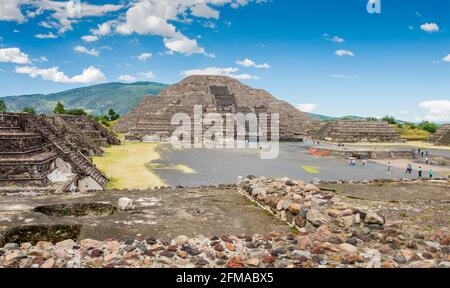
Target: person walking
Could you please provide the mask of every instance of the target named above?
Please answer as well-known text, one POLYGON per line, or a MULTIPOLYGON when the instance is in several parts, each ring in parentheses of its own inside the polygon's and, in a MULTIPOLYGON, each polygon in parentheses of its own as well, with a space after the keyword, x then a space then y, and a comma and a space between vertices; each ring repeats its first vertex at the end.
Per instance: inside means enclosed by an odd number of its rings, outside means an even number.
POLYGON ((433 177, 433 172, 431 168, 429 171, 429 178, 432 179, 433 177))
POLYGON ((387 171, 390 175, 391 167, 391 163, 389 162, 388 161, 387 171))
POLYGON ((419 165, 418 171, 417 169, 418 173, 418 178, 422 178, 422 175, 423 171, 421 167, 419 165))
POLYGON ((425 160, 425 164, 428 165, 429 161, 428 157, 426 157, 425 160))
POLYGON ((409 163, 407 166, 408 173, 411 174, 412 174, 412 169, 413 171, 412 164, 409 163))
POLYGON ((367 162, 367 160, 365 159, 363 159, 362 162, 363 167, 365 167, 367 162))

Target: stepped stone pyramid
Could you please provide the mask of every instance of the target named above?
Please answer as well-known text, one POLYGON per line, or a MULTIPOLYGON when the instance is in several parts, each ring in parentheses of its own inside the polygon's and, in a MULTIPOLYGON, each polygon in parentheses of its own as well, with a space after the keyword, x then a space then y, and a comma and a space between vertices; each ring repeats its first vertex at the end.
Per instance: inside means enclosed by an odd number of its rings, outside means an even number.
POLYGON ((109 179, 98 170, 92 162, 69 140, 44 116, 36 116, 19 113, 0 113, 0 187, 9 187, 13 186, 24 187, 58 187, 59 192, 70 190, 100 190, 106 188, 109 179))
POLYGON ((337 121, 326 122, 315 134, 314 139, 323 140, 338 143, 372 142, 401 142, 400 135, 391 125, 384 121, 347 120, 341 120, 337 121))
POLYGON ((89 156, 94 155, 101 155, 104 151, 99 147, 106 147, 110 145, 120 145, 120 141, 115 134, 102 126, 89 116, 58 115, 53 115, 46 118, 67 137, 70 138, 72 143, 76 145, 79 149, 84 150, 87 146, 89 156), (81 142, 83 143, 76 143, 81 142))
MULTIPOLYGON (((192 116, 195 105, 201 105, 204 113, 214 112, 223 116, 227 113, 235 113, 239 112, 246 113, 279 113, 279 136, 281 140, 301 140, 308 135, 320 122, 311 118, 288 103, 277 99, 264 90, 251 88, 232 78, 224 76, 199 76, 189 76, 180 82, 161 91, 159 95, 146 97, 130 112, 119 120, 113 129, 117 132, 127 132, 126 139, 131 140, 142 140, 150 137, 154 140, 160 140, 167 139, 177 127, 171 126, 171 119, 174 114, 182 112, 192 116)), ((271 121, 269 117, 268 122, 269 131, 271 121)))
POLYGON ((431 142, 435 144, 436 145, 450 145, 450 124, 444 124, 443 126, 436 131, 436 133, 432 134, 429 139, 429 142, 431 142))

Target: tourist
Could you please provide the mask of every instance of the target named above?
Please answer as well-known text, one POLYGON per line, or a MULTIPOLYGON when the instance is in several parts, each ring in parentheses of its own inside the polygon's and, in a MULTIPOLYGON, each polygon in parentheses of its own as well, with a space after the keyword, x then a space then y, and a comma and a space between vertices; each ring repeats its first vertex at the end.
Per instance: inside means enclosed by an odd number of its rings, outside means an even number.
POLYGON ((428 151, 425 151, 425 156, 428 157, 429 153, 428 151))
POLYGON ((433 176, 433 172, 431 168, 429 171, 429 177, 431 180, 433 176))
POLYGON ((356 160, 354 159, 352 159, 352 166, 356 166, 356 160))
POLYGON ((367 160, 365 159, 363 159, 362 162, 363 167, 365 167, 367 162, 367 160))
POLYGON ((390 173, 391 169, 391 163, 389 162, 388 161, 387 172, 390 173))
POLYGON ((422 159, 424 156, 424 152, 422 150, 421 155, 422 159))
POLYGON ((422 178, 422 175, 423 171, 421 167, 419 165, 418 172, 418 178, 422 178))
POLYGON ((413 171, 412 167, 412 164, 409 163, 407 166, 407 173, 412 174, 412 169, 413 171))
POLYGON ((427 158, 425 158, 425 164, 428 165, 429 161, 429 159, 427 158))
POLYGON ((352 162, 350 158, 348 160, 348 165, 351 166, 352 166, 352 162))

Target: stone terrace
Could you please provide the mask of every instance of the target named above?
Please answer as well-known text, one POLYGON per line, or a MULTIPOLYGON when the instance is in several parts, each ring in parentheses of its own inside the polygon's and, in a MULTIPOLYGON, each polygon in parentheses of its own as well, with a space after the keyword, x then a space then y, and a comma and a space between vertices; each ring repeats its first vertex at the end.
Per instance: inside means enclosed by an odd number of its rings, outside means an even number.
POLYGON ((344 120, 337 121, 327 122, 315 133, 314 139, 323 140, 338 143, 373 142, 401 142, 400 135, 393 127, 386 122, 382 121, 344 120))
POLYGON ((431 142, 435 144, 436 145, 446 145, 450 146, 450 124, 444 124, 443 126, 436 131, 436 133, 432 134, 429 139, 429 142, 431 142))
MULTIPOLYGON (((37 186, 50 186, 49 175, 57 170, 62 171, 68 175, 73 173, 77 177, 72 177, 66 184, 63 189, 74 183, 80 183, 91 179, 97 183, 96 188, 106 187, 108 178, 104 175, 68 140, 55 129, 47 120, 45 116, 35 116, 26 114, 0 113, 0 186, 5 187, 16 185, 24 187, 37 186)), ((92 185, 84 183, 90 187, 92 185)))

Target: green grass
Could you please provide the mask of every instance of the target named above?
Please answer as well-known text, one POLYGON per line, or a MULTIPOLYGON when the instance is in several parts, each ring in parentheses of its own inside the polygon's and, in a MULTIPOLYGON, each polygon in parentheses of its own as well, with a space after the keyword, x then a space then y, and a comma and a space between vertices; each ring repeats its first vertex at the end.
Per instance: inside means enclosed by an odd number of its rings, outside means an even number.
POLYGON ((408 127, 403 126, 401 127, 396 127, 396 130, 400 133, 400 137, 403 139, 410 141, 414 141, 427 140, 430 135, 430 133, 426 131, 419 129, 412 129, 408 127))

